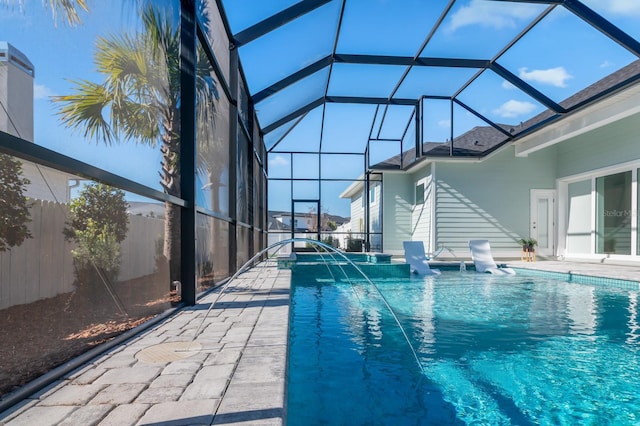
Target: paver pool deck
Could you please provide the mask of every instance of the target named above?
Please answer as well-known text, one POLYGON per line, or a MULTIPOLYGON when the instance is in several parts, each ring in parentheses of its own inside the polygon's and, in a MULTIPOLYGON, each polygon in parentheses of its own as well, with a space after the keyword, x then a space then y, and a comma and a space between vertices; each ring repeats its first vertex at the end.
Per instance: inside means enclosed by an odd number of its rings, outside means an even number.
MULTIPOLYGON (((277 269, 274 264, 263 264, 239 276, 222 293, 220 287, 201 298, 196 305, 180 309, 174 314, 95 358, 0 414, 0 425, 193 425, 226 424, 277 425, 286 424, 286 371, 291 271, 277 269)), ((508 261, 510 266, 636 281, 640 281, 640 266, 619 266, 561 261, 541 261, 533 263, 508 261)))
POLYGON ((284 424, 285 408, 285 378, 288 330, 290 271, 267 267, 256 267, 240 276, 227 288, 207 315, 208 309, 219 295, 222 286, 199 300, 197 305, 181 309, 169 318, 98 357, 0 415, 0 424, 15 425, 191 425, 227 424, 278 425, 284 424))

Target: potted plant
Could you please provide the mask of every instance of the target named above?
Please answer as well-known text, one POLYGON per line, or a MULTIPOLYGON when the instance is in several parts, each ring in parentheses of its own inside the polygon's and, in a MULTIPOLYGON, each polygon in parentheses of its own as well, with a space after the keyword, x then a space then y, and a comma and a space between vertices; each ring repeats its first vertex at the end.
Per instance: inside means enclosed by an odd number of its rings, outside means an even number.
POLYGON ((532 238, 522 238, 517 242, 522 245, 522 248, 523 252, 533 252, 535 251, 535 247, 537 244, 537 240, 532 238))

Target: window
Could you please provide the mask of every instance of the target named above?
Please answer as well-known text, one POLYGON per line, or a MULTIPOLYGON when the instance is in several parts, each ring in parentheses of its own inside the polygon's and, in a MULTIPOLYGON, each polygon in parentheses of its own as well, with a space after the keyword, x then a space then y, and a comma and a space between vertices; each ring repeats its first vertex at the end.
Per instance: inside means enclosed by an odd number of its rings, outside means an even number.
POLYGON ((371 204, 375 203, 375 195, 376 191, 374 190, 377 188, 373 187, 370 190, 370 202, 371 204))
POLYGON ((415 190, 415 205, 424 204, 425 200, 425 185, 424 183, 420 183, 416 185, 415 190))
POLYGON ((627 255, 631 254, 631 234, 632 230, 631 223, 632 215, 631 202, 632 172, 628 171, 612 175, 596 178, 596 253, 603 254, 607 253, 627 255))

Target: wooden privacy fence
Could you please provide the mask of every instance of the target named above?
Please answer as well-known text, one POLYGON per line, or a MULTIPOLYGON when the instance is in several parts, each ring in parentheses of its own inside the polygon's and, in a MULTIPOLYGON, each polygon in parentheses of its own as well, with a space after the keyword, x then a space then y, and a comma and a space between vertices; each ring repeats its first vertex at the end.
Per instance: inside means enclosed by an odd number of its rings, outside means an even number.
MULTIPOLYGON (((62 233, 69 209, 68 205, 49 201, 35 200, 30 210, 32 222, 28 225, 33 238, 27 239, 20 245, 0 254, 0 309, 20 304, 29 303, 73 291, 75 278, 71 251, 76 245, 65 241, 62 233)), ((121 244, 121 265, 118 280, 127 280, 151 274, 156 270, 156 241, 161 241, 164 230, 164 222, 162 218, 157 218, 138 216, 129 216, 129 230, 126 238, 121 244)))

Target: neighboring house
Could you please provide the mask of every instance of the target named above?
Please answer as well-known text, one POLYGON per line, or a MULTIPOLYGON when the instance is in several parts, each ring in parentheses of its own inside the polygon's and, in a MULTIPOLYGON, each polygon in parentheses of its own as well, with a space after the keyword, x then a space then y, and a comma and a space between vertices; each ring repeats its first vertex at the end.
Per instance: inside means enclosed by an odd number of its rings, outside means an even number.
POLYGON ((348 239, 350 238, 352 230, 351 222, 349 221, 338 226, 334 232, 335 237, 334 237, 337 241, 337 247, 342 248, 346 248, 348 243, 348 239))
MULTIPOLYGON (((34 142, 34 90, 33 83, 35 76, 35 67, 24 54, 7 42, 0 41, 0 130, 31 142, 34 142)), ((25 194, 29 197, 35 199, 65 203, 70 202, 70 188, 69 184, 78 181, 75 176, 26 161, 22 160, 23 176, 30 181, 25 194)))
POLYGON ((134 215, 148 217, 153 217, 164 218, 165 214, 165 205, 161 203, 154 202, 150 202, 128 201, 128 206, 127 213, 130 215, 134 215))
POLYGON ((268 229, 271 233, 271 231, 276 232, 290 232, 291 230, 290 226, 286 224, 281 221, 274 218, 274 217, 270 216, 269 218, 268 229))
POLYGON ((295 232, 306 232, 311 230, 315 227, 316 219, 316 215, 314 214, 297 213, 293 220, 291 213, 283 212, 279 212, 270 216, 277 222, 278 222, 288 229, 291 230, 292 227, 295 232))
MULTIPOLYGON (((268 213, 269 221, 268 225, 269 237, 269 245, 291 238, 292 231, 296 238, 315 238, 317 230, 317 217, 315 213, 296 213, 292 230, 292 216, 290 212, 276 211, 271 211, 268 213)), ((337 239, 339 243, 339 247, 346 247, 346 240, 350 227, 349 219, 340 216, 323 213, 321 217, 321 237, 325 242, 330 233, 332 239, 337 239), (329 222, 333 222, 338 227, 334 230, 330 229, 329 222)))
MULTIPOLYGON (((269 224, 268 229, 271 231, 289 231, 293 228, 294 232, 305 233, 303 232, 317 231, 317 215, 314 213, 296 213, 293 220, 290 212, 274 211, 269 211, 269 224)), ((349 221, 349 219, 334 215, 330 215, 326 213, 322 213, 320 226, 323 234, 332 231, 328 225, 330 221, 339 226, 349 221)))
MULTIPOLYGON (((445 247, 441 257, 469 258, 468 239, 489 238, 495 257, 520 257, 519 237, 537 238, 539 256, 609 261, 640 261, 640 248, 638 206, 640 199, 638 176, 640 169, 640 82, 616 92, 616 86, 638 71, 640 61, 636 61, 560 103, 574 106, 597 91, 610 89, 611 93, 597 102, 544 126, 534 127, 551 116, 545 112, 520 125, 534 130, 513 142, 495 150, 485 157, 435 157, 430 154, 451 149, 450 143, 425 143, 422 148, 425 155, 421 157, 411 150, 371 167, 382 174, 382 247, 385 252, 401 254, 403 240, 422 240, 430 253, 445 247)), ((500 142, 499 132, 489 127, 476 127, 453 141, 454 151, 472 154, 475 146, 487 150, 500 142)), ((352 199, 352 227, 361 226, 363 185, 358 182, 341 195, 352 199)))

